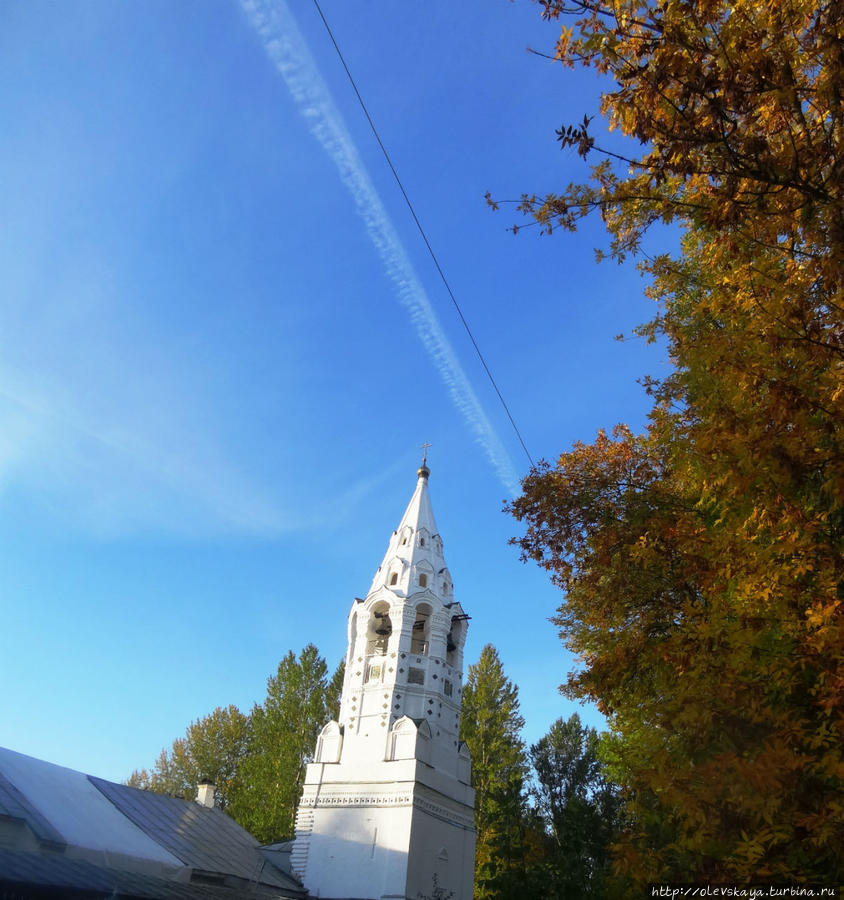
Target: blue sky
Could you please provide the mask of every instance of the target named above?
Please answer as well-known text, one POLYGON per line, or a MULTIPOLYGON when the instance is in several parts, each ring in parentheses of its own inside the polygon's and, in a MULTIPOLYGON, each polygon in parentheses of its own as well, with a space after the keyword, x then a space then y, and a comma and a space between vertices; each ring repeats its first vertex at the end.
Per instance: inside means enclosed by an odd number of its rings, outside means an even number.
MULTIPOLYGON (((431 495, 457 597, 471 615, 467 660, 492 641, 520 692, 528 742, 539 738, 555 718, 578 709, 556 692, 572 662, 548 620, 561 600, 542 572, 521 564, 507 540, 518 528, 500 509, 528 467, 370 132, 312 3, 174 0, 54 2, 6 2, 0 15, 0 171, 5 223, 0 243, 0 745, 115 780, 152 761, 192 720, 230 702, 249 710, 283 655, 313 641, 333 666, 344 654, 346 617, 353 597, 365 592, 414 487, 421 442, 430 440, 431 495)), ((405 4, 326 0, 322 6, 448 278, 534 458, 549 457, 621 420, 641 428, 648 402, 635 379, 665 367, 664 349, 613 337, 652 315, 633 266, 595 265, 592 249, 606 243, 597 221, 575 235, 507 232, 517 214, 487 209, 484 192, 507 201, 525 192, 557 190, 583 175, 582 161, 557 149, 553 129, 597 110, 600 84, 525 51, 552 47, 557 27, 542 22, 536 4, 491 0, 405 4)))

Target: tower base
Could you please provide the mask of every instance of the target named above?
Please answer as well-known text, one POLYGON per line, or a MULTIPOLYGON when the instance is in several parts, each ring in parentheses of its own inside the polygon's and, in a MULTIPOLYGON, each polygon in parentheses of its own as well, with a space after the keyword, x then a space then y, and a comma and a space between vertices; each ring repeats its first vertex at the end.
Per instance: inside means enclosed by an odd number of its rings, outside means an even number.
POLYGON ((313 897, 330 900, 418 900, 432 897, 435 880, 447 895, 453 890, 453 900, 472 900, 475 834, 473 812, 473 791, 469 786, 416 759, 380 761, 372 764, 364 782, 358 765, 351 767, 338 763, 313 763, 308 766, 303 794, 297 815, 295 841, 291 858, 293 870, 313 897))

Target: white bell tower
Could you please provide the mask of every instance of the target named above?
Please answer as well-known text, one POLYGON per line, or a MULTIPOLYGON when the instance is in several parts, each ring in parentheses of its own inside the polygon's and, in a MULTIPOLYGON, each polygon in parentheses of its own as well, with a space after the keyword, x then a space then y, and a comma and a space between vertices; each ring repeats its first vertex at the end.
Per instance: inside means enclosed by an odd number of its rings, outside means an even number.
POLYGON ((429 470, 424 457, 414 492, 365 599, 354 601, 348 620, 348 649, 339 723, 330 721, 319 735, 313 764, 309 764, 296 821, 296 834, 291 860, 293 869, 313 897, 377 900, 418 900, 419 894, 431 896, 434 880, 456 900, 472 899, 475 837, 469 754, 458 738, 462 688, 463 652, 469 618, 455 599, 428 493, 429 470))

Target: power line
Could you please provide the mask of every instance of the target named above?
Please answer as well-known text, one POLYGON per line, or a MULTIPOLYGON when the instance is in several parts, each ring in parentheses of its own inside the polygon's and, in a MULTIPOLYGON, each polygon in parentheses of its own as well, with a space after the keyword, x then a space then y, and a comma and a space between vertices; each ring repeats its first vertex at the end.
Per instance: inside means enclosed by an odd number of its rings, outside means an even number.
POLYGON ((438 273, 466 331, 481 363, 531 465, 534 463, 507 404, 504 399, 465 318, 435 253, 424 230, 387 150, 381 139, 333 33, 317 0, 313 0, 315 6, 344 69, 373 134, 391 171, 438 273))

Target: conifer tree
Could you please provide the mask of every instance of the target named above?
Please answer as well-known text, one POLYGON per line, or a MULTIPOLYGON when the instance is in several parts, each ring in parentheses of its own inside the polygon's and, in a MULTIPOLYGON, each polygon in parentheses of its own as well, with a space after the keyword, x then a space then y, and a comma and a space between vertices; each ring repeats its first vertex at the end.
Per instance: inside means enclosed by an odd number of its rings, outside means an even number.
POLYGON ((275 675, 268 679, 265 703, 254 706, 251 716, 250 743, 232 803, 232 815, 261 842, 267 843, 292 838, 296 810, 301 794, 306 765, 312 758, 318 733, 329 719, 329 708, 327 666, 314 644, 307 644, 297 659, 291 650, 282 660, 275 675))
POLYGON ((568 720, 558 719, 544 736, 530 748, 530 757, 535 773, 534 795, 537 810, 543 817, 552 842, 542 866, 547 884, 558 897, 604 897, 610 870, 610 844, 615 836, 620 800, 617 789, 607 779, 599 754, 600 737, 595 730, 582 725, 576 712, 568 720))
POLYGON ((525 720, 521 716, 517 688, 505 675, 496 649, 488 644, 483 648, 478 663, 470 665, 462 699, 461 738, 467 745, 472 759, 472 783, 475 790, 476 853, 475 896, 479 900, 490 897, 506 898, 524 896, 524 831, 525 783, 527 764, 524 744, 520 735, 525 720))
POLYGON ((345 659, 342 659, 333 674, 327 686, 326 693, 326 698, 327 720, 339 721, 340 717, 340 708, 345 672, 345 659))

